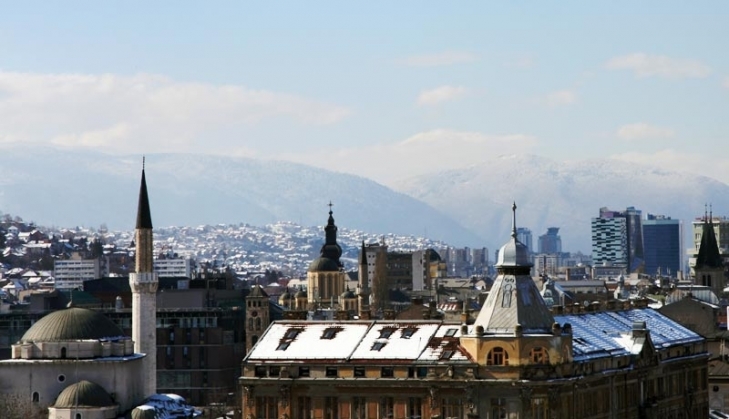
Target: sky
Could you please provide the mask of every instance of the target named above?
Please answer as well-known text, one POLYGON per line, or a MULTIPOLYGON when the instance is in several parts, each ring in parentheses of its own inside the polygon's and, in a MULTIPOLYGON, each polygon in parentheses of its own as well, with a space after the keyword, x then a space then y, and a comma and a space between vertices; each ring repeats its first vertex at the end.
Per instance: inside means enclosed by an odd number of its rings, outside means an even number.
POLYGON ((701 174, 729 183, 729 156, 721 151, 729 140, 729 2, 683 2, 665 1, 455 2, 402 1, 156 2, 4 2, 0 16, 0 144, 34 144, 96 150, 112 154, 182 152, 287 160, 367 177, 388 185, 411 176, 478 164, 500 155, 529 153, 560 160, 612 158, 701 174))

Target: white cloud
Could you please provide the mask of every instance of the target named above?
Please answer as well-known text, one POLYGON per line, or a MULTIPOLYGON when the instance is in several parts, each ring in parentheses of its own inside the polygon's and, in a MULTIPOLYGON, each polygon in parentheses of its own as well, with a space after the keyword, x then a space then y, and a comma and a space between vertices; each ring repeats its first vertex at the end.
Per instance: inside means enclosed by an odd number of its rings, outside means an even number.
POLYGON ((416 55, 407 57, 404 61, 405 64, 410 66, 421 67, 448 66, 451 65, 469 63, 477 60, 477 56, 473 53, 462 51, 445 51, 445 52, 430 54, 416 55))
POLYGON ((323 125, 336 123, 349 115, 350 111, 345 107, 324 103, 294 95, 263 90, 256 90, 237 85, 218 85, 203 83, 181 82, 159 75, 139 74, 133 76, 72 74, 38 74, 0 72, 0 125, 3 131, 0 141, 51 142, 57 145, 88 147, 102 147, 108 152, 163 151, 200 152, 216 153, 235 147, 245 150, 246 144, 231 143, 231 138, 240 138, 244 126, 250 126, 263 121, 282 118, 301 124, 323 125))
POLYGON ((418 133, 397 143, 373 145, 366 147, 328 151, 328 155, 332 157, 325 162, 321 161, 321 153, 317 151, 302 155, 289 155, 282 158, 329 169, 364 176, 385 184, 391 184, 400 179, 432 172, 465 167, 483 162, 485 156, 529 152, 537 143, 536 137, 524 134, 490 135, 477 132, 471 132, 440 129, 418 133))
POLYGON ((671 129, 648 124, 643 122, 629 124, 619 127, 616 133, 619 138, 626 140, 657 139, 672 137, 675 133, 671 129))
POLYGON ((450 101, 460 98, 466 93, 465 87, 445 85, 433 89, 424 91, 420 93, 417 99, 417 104, 421 106, 429 106, 436 105, 443 102, 450 101))
POLYGON ((567 89, 549 93, 544 100, 547 106, 552 107, 564 106, 572 104, 577 101, 577 95, 575 91, 567 89))
POLYGON ((712 70, 709 66, 697 60, 677 59, 661 55, 651 55, 643 53, 635 53, 612 58, 606 64, 607 68, 613 70, 632 70, 636 77, 651 77, 656 76, 670 79, 689 78, 703 78, 707 77, 711 74, 712 70))

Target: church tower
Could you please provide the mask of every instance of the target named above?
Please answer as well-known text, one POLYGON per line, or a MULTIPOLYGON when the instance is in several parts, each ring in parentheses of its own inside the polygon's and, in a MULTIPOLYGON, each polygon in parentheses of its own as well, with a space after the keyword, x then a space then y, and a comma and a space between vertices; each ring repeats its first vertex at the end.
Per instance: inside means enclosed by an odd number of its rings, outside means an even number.
POLYGON ((270 302, 268 294, 264 290, 262 286, 256 284, 252 287, 250 292, 246 298, 246 353, 250 352, 251 348, 256 344, 260 337, 269 325, 270 321, 269 312, 270 314, 270 302))
POLYGON ((368 264, 365 243, 363 239, 359 257, 358 286, 358 314, 360 319, 371 319, 370 305, 369 303, 370 297, 370 283, 368 273, 368 264))
POLYGON ((156 357, 157 353, 156 342, 156 294, 158 287, 158 278, 153 266, 153 230, 144 168, 143 164, 135 233, 136 252, 135 257, 135 270, 130 275, 129 280, 132 293, 132 335, 135 353, 145 353, 144 366, 143 393, 146 398, 156 393, 156 357))
POLYGON ((720 297, 725 286, 724 262, 720 254, 713 224, 713 215, 710 211, 708 218, 705 212, 701 241, 694 269, 695 275, 695 283, 699 285, 709 286, 716 295, 720 297))
POLYGON ((321 248, 319 257, 311 262, 307 271, 307 297, 308 303, 312 308, 325 307, 332 307, 338 300, 339 296, 345 291, 346 275, 343 269, 343 265, 340 259, 343 251, 337 241, 337 227, 334 220, 331 201, 329 205, 330 208, 328 222, 325 228, 325 242, 321 248))

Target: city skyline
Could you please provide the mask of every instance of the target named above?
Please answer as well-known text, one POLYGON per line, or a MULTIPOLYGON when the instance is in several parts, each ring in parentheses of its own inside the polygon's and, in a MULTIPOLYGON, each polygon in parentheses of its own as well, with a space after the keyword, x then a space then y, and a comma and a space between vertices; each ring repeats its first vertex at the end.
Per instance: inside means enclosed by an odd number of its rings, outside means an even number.
POLYGON ((589 4, 503 4, 373 3, 358 5, 332 3, 257 5, 218 3, 214 7, 192 3, 160 4, 79 2, 74 5, 7 4, 0 19, 0 144, 36 144, 119 153, 187 152, 288 160, 364 176, 388 185, 408 176, 472 165, 499 154, 537 154, 560 161, 605 157, 692 172, 729 183, 729 163, 713 151, 728 139, 722 111, 729 103, 729 58, 717 53, 725 36, 729 5, 713 1, 699 7, 672 2, 589 4))

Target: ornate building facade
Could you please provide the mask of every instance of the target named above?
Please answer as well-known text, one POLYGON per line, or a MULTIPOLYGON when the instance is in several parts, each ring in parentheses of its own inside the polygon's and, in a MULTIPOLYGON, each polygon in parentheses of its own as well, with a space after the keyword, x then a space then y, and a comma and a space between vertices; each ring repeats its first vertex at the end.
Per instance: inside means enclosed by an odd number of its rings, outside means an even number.
POLYGON ((624 305, 609 303, 547 308, 529 274, 530 266, 526 247, 516 239, 515 206, 512 237, 499 251, 498 276, 474 324, 452 324, 435 320, 372 320, 305 322, 288 320, 272 323, 243 362, 239 383, 244 418, 338 419, 431 418, 683 418, 708 416, 707 351, 705 339, 640 302, 624 305))

